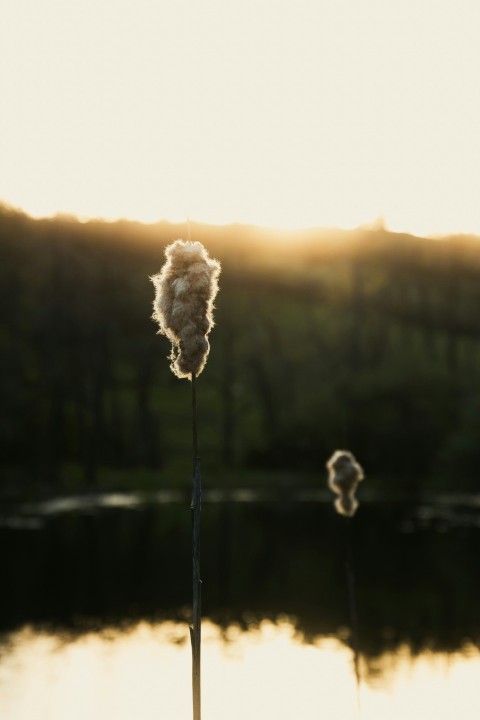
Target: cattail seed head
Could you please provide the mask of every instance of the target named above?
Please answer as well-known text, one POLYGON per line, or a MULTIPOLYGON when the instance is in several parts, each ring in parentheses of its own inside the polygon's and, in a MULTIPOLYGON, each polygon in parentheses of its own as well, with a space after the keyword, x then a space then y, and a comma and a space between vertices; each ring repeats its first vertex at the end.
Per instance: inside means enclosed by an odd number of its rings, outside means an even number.
POLYGON ((178 378, 190 378, 201 373, 206 363, 210 348, 207 336, 214 325, 213 316, 214 300, 218 291, 218 280, 221 268, 218 261, 209 257, 208 253, 201 243, 178 240, 169 245, 165 251, 166 261, 159 274, 154 275, 151 279, 155 287, 154 311, 152 316, 158 323, 160 328, 159 333, 163 334, 172 342, 171 369, 178 378))
POLYGON ((329 488, 339 496, 335 501, 335 508, 339 514, 351 517, 355 514, 359 504, 355 497, 355 493, 359 482, 364 479, 364 472, 351 452, 344 450, 337 450, 328 461, 326 465, 329 472, 328 483, 329 488))

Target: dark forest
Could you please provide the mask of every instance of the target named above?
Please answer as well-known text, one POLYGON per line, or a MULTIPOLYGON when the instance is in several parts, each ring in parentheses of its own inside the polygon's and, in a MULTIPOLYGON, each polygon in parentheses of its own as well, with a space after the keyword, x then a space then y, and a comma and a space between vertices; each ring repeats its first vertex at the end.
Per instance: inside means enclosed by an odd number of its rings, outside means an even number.
MULTIPOLYGON (((336 448, 349 448, 366 469, 370 491, 391 497, 476 488, 480 449, 477 426, 480 409, 480 239, 463 236, 427 239, 375 229, 287 232, 240 226, 209 226, 191 223, 191 239, 201 241, 223 265, 208 364, 198 383, 202 464, 207 487, 251 486, 281 489, 324 485, 326 460, 336 448)), ((163 223, 147 225, 131 222, 80 221, 67 217, 36 221, 7 207, 0 210, 1 284, 0 334, 2 371, 0 440, 3 496, 17 498, 86 491, 189 487, 191 477, 190 383, 175 379, 169 368, 169 344, 151 320, 153 287, 149 279, 163 265, 165 245, 179 237, 187 239, 188 226, 163 223)))

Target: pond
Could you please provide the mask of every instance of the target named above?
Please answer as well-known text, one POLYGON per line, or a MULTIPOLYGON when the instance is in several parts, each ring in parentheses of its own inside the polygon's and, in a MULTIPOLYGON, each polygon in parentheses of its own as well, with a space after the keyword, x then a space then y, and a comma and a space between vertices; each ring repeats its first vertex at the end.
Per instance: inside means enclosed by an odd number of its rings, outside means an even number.
MULTIPOLYGON (((203 715, 210 720, 313 718, 424 718, 467 720, 480 718, 480 644, 479 590, 480 513, 478 497, 441 498, 420 504, 365 502, 351 523, 336 515, 324 496, 306 493, 278 501, 240 490, 233 494, 205 493, 202 515, 203 633, 202 656, 203 715), (355 643, 345 561, 349 545, 353 553, 354 603, 358 619, 355 643), (358 650, 359 689, 355 677, 354 650, 358 650)), ((174 720, 191 717, 191 655, 188 634, 191 594, 190 512, 182 494, 165 493, 153 496, 121 495, 58 499, 5 511, 0 519, 3 575, 0 603, 0 716, 13 720, 43 720, 164 717, 174 720)))

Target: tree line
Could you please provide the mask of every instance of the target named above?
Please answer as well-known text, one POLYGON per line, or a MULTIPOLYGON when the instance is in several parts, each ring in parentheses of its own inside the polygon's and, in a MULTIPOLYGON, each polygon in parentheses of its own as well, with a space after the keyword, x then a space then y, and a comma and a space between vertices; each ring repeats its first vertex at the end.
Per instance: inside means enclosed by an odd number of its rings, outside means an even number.
MULTIPOLYGON (((191 224, 191 238, 202 242, 223 266, 208 365, 198 382, 202 462, 207 484, 277 485, 316 484, 324 475, 325 462, 334 449, 348 447, 365 467, 370 488, 389 494, 437 489, 474 489, 480 453, 477 423, 480 406, 479 346, 480 262, 478 238, 458 236, 435 240, 377 230, 276 232, 246 227, 191 224)), ((39 494, 93 489, 151 488, 190 483, 191 463, 190 453, 189 384, 174 379, 168 367, 169 345, 150 320, 154 289, 148 278, 162 267, 164 246, 178 237, 188 237, 186 225, 91 221, 84 224, 70 217, 38 221, 4 207, 0 212, 1 281, 0 330, 2 383, 0 439, 4 494, 39 494)))

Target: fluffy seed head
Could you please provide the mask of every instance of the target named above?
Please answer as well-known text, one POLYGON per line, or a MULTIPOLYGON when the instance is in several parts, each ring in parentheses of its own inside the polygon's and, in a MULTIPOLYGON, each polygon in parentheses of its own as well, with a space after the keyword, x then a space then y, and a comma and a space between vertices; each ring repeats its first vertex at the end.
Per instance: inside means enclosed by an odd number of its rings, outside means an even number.
POLYGON ((329 472, 328 483, 329 488, 339 496, 335 501, 335 508, 339 514, 351 517, 354 515, 358 507, 358 502, 355 497, 355 493, 359 482, 364 479, 364 473, 362 468, 357 462, 351 452, 344 450, 337 450, 328 461, 326 465, 329 472))
POLYGON ((160 328, 159 333, 164 334, 172 342, 171 369, 178 378, 191 378, 192 374, 198 376, 205 366, 210 347, 207 337, 214 324, 213 319, 214 300, 218 291, 218 280, 221 268, 218 261, 209 257, 208 253, 201 243, 178 240, 168 246, 165 251, 166 261, 159 274, 150 277, 155 287, 154 311, 152 316, 158 323, 160 328))

